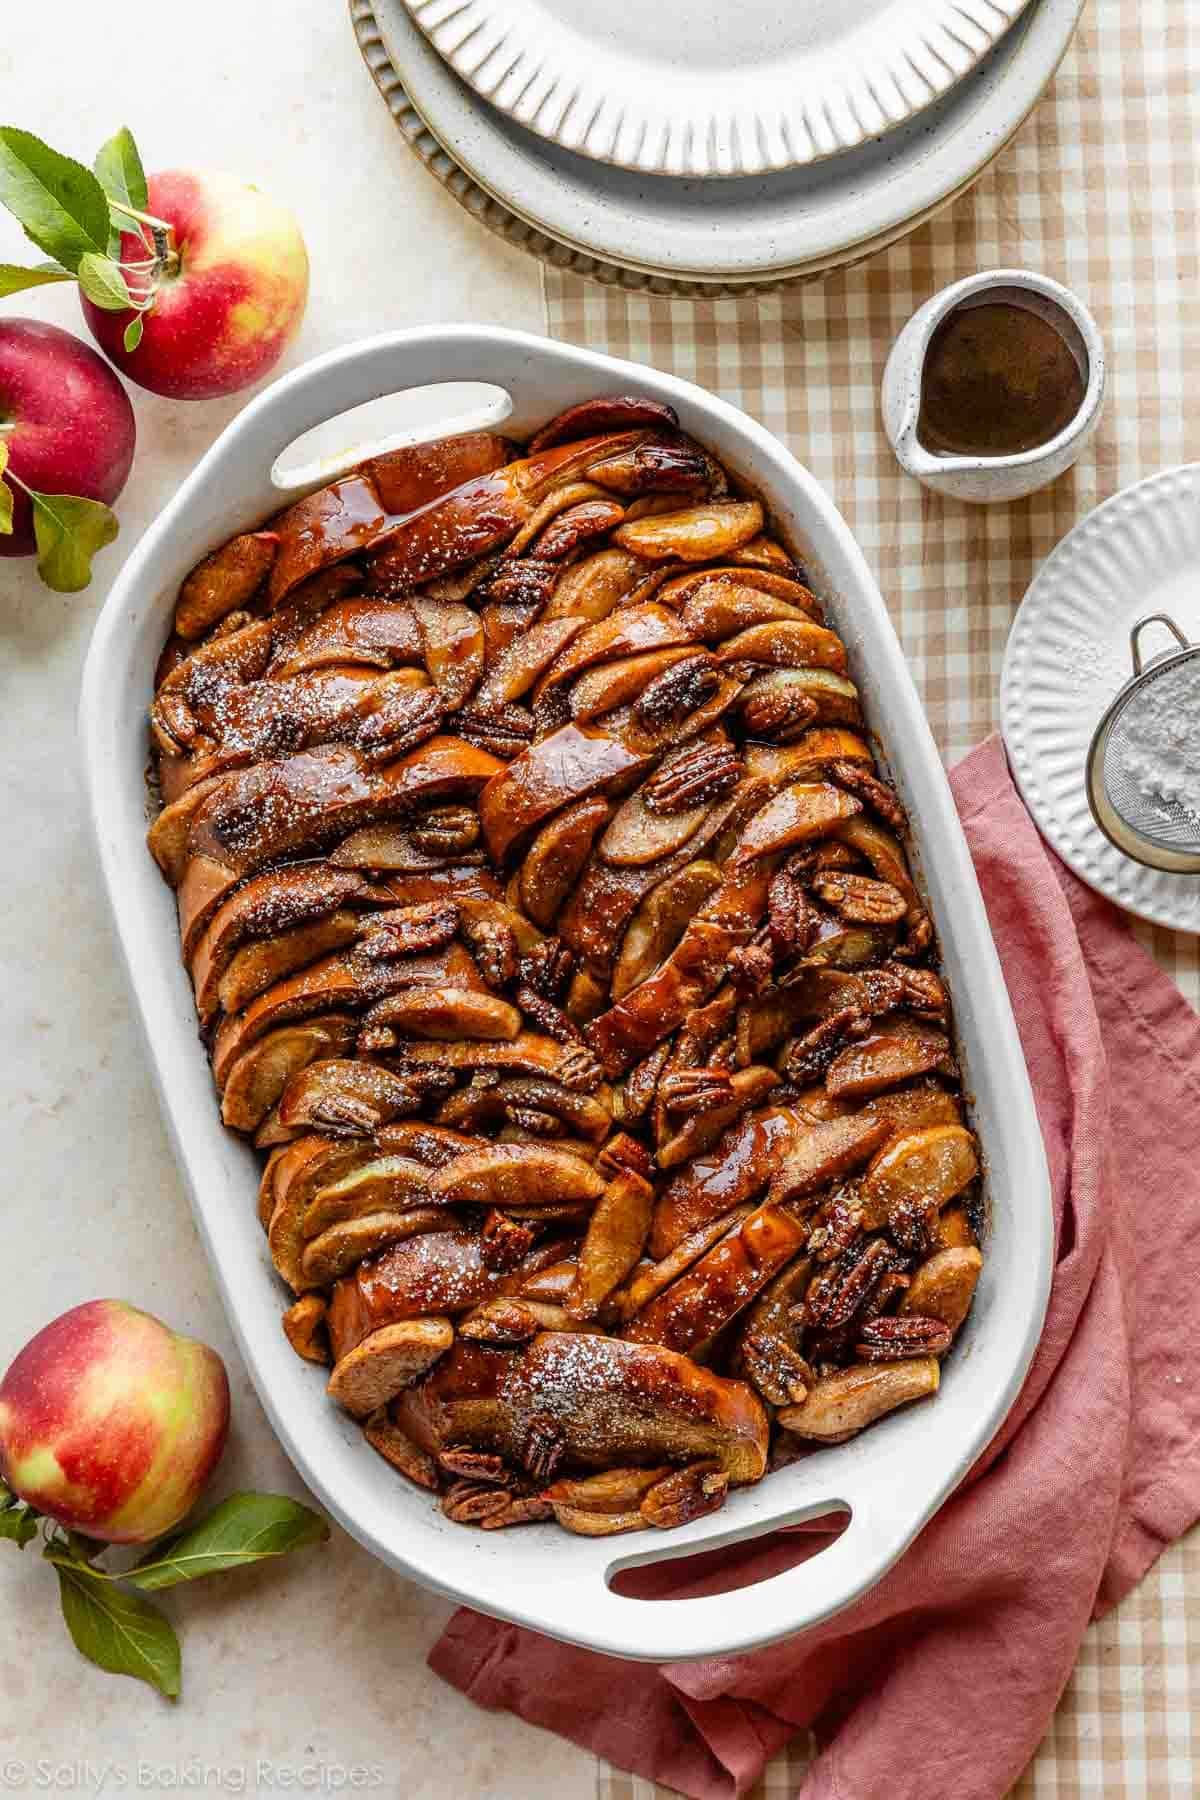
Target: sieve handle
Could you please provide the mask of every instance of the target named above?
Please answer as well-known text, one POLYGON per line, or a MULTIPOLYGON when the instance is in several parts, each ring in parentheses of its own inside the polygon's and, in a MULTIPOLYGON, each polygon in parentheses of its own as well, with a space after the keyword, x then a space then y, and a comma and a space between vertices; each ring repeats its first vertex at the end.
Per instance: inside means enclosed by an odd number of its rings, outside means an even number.
POLYGON ((1155 613, 1143 617, 1134 624, 1130 633, 1130 641, 1132 665, 1134 676, 1140 676, 1143 671, 1140 637, 1145 628, 1154 623, 1162 623, 1171 632, 1182 650, 1189 650, 1191 646, 1186 638, 1172 618, 1164 613, 1155 613))

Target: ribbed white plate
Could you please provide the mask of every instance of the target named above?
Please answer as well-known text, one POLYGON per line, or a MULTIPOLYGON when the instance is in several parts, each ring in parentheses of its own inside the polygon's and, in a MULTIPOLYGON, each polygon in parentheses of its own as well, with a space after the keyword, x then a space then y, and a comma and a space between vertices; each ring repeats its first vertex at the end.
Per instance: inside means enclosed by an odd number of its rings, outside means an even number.
MULTIPOLYGON (((1200 638, 1200 463, 1162 472, 1119 493, 1096 509, 1058 545, 1031 584, 1015 620, 1006 650, 1001 691, 1002 730, 1014 776, 1036 823, 1061 858, 1086 882, 1135 915, 1173 929, 1200 932, 1200 876, 1161 873, 1132 861, 1107 840, 1092 819, 1085 791, 1085 764, 1092 735, 1110 701, 1131 674, 1128 632, 1137 619, 1154 612, 1167 611, 1192 642, 1200 638)), ((1147 656, 1174 647, 1168 634, 1151 630, 1144 643, 1147 656)))
MULTIPOLYGON (((415 24, 404 0, 373 0, 373 14, 387 58, 428 130, 480 192, 534 231, 602 264, 673 283, 745 285, 803 277, 864 255, 901 235, 974 181, 1027 116, 1051 78, 1074 33, 1084 0, 1036 0, 972 74, 922 115, 887 136, 809 168, 723 182, 635 174, 586 159, 548 143, 478 99, 444 61, 415 24)), ((493 228, 508 233, 495 205, 480 213, 493 228)), ((357 0, 352 7, 361 34, 367 27, 357 0)))
POLYGON ((600 161, 647 173, 708 177, 754 174, 802 166, 877 137, 915 115, 966 75, 1005 31, 1028 0, 815 0, 789 5, 772 0, 572 0, 404 0, 412 15, 444 58, 484 99, 551 142, 600 161))

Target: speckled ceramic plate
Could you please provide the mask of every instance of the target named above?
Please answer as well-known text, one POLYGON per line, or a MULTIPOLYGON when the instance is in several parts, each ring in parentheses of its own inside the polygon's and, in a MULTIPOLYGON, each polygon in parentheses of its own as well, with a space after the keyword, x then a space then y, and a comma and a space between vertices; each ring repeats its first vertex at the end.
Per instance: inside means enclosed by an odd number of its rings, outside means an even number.
POLYGON ((600 7, 592 0, 403 0, 411 15, 444 59, 490 104, 555 145, 599 161, 640 172, 699 177, 754 175, 806 165, 878 137, 919 113, 966 76, 1008 28, 1029 0, 824 0, 784 7, 776 0, 608 0, 600 7))
POLYGON ((810 278, 874 253, 911 230, 974 181, 1031 110, 1070 41, 1083 0, 1034 0, 1014 27, 970 77, 920 117, 876 142, 807 169, 717 183, 630 174, 551 146, 478 99, 432 49, 400 0, 350 0, 362 51, 401 129, 428 167, 489 227, 548 261, 623 286, 710 297, 810 278))
MULTIPOLYGON (((1131 675, 1128 632, 1137 619, 1160 610, 1170 614, 1190 641, 1200 640, 1200 463, 1158 474, 1121 492, 1097 508, 1057 546, 1030 586, 1016 617, 1007 647, 1002 680, 1002 729, 1014 776, 1036 822, 1057 853, 1080 878, 1130 912, 1170 929, 1200 932, 1200 876, 1162 873, 1131 860, 1106 839, 1092 818, 1085 790, 1085 765, 1092 736, 1109 703, 1131 675)), ((1143 646, 1147 656, 1175 647, 1167 633, 1150 631, 1143 646)))

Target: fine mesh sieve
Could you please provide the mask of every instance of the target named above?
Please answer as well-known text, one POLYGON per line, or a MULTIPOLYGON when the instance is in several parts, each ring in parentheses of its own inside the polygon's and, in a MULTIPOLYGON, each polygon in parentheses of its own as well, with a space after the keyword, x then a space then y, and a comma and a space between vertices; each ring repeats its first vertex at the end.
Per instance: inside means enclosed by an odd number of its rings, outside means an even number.
POLYGON ((1112 701, 1094 734, 1087 759, 1087 794, 1095 822, 1116 847, 1143 865, 1174 873, 1200 873, 1200 644, 1192 646, 1166 613, 1143 616, 1130 630, 1132 677, 1112 701), (1148 625, 1163 624, 1181 648, 1162 652, 1143 665, 1140 637, 1148 625))

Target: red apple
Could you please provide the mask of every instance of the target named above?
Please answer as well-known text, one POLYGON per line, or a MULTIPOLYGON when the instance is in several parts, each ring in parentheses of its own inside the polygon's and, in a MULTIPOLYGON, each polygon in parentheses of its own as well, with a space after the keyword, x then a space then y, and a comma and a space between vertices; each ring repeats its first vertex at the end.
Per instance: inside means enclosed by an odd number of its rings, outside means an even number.
POLYGON ((229 1385, 221 1358, 206 1345, 178 1335, 150 1315, 118 1300, 95 1300, 72 1309, 40 1331, 19 1354, 0 1383, 0 1476, 21 1499, 68 1527, 110 1542, 145 1543, 172 1529, 191 1509, 222 1453, 229 1421, 229 1385))
MULTIPOLYGON (((127 394, 110 367, 85 343, 58 327, 28 319, 0 318, 0 430, 8 449, 10 471, 29 487, 44 493, 77 495, 111 504, 121 492, 130 471, 135 445, 135 420, 127 394)), ((35 550, 30 501, 13 480, 13 533, 0 535, 0 555, 28 555, 35 550)))
MULTIPOLYGON (((144 327, 140 345, 126 352, 122 339, 134 313, 103 311, 81 294, 84 313, 97 341, 120 370, 144 388, 178 399, 203 399, 231 394, 261 379, 274 366, 299 327, 307 299, 309 259, 292 213, 243 182, 225 173, 169 171, 148 179, 148 213, 170 225, 173 239, 165 266, 152 277, 157 290, 152 309, 143 315, 144 327)), ((137 236, 124 234, 120 259, 127 265, 147 260, 146 246, 137 236)))

